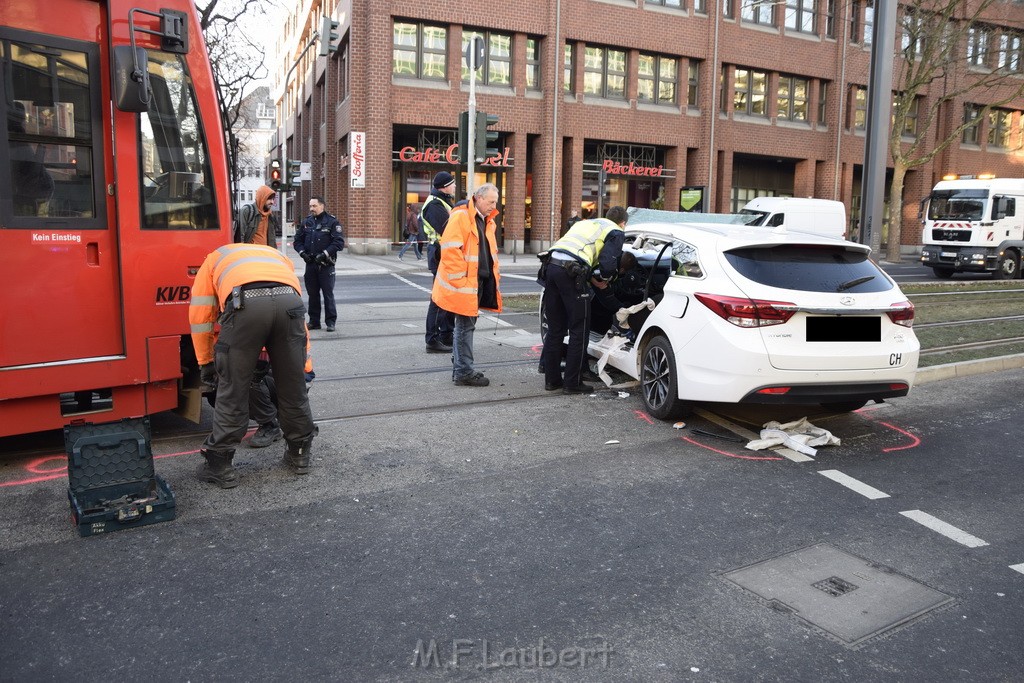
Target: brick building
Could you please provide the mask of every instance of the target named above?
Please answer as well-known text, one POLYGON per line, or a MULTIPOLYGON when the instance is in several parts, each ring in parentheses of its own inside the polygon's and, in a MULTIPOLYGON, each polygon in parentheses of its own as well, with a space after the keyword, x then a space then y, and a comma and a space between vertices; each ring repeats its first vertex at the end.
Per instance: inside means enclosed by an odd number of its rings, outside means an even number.
MULTIPOLYGON (((317 193, 347 228, 350 248, 357 253, 384 253, 400 240, 406 205, 422 203, 435 172, 445 169, 458 177, 460 195, 467 182, 456 163, 458 118, 467 107, 469 86, 463 48, 474 35, 483 37, 486 57, 476 82, 477 109, 498 115, 499 154, 476 167, 476 183, 494 181, 500 190, 502 248, 507 252, 537 251, 559 237, 572 208, 592 213, 616 204, 679 210, 702 195, 705 211, 732 212, 757 195, 810 196, 844 201, 853 227, 858 219, 873 11, 870 0, 781 0, 770 4, 744 0, 552 0, 547 3, 470 3, 463 0, 433 1, 304 0, 288 18, 276 48, 277 131, 270 154, 312 162, 312 177, 284 206, 286 222, 317 193), (340 47, 326 57, 318 57, 317 32, 324 14, 339 22, 340 47)), ((1022 98, 1015 98, 981 117, 932 161, 907 172, 903 203, 903 250, 916 251, 918 203, 941 176, 948 172, 1020 175, 1022 98)), ((1024 5, 998 0, 960 47, 963 66, 916 99, 905 129, 918 125, 944 87, 968 73, 1003 69, 1024 80, 1022 34, 1007 27, 1024 25, 1024 5)), ((995 99, 999 94, 975 89, 943 105, 924 142, 932 145, 995 99)), ((908 44, 914 14, 901 4, 895 49, 908 44)))

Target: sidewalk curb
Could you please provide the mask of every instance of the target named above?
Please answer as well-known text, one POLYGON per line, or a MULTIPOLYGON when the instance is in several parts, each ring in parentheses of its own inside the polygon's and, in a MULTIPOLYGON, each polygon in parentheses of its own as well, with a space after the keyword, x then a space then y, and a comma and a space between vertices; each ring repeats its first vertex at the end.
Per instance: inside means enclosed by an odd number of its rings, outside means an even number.
POLYGON ((932 366, 918 370, 915 379, 915 384, 923 384, 931 382, 964 377, 1024 367, 1024 354, 1016 354, 1014 355, 1004 356, 932 366))

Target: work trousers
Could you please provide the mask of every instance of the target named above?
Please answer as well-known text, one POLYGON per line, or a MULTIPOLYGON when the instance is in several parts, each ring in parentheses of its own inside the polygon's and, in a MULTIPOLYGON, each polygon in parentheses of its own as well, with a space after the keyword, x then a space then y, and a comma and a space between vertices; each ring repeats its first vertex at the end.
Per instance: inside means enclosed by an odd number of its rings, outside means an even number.
MULTIPOLYGON (((451 345, 453 341, 454 321, 454 314, 441 308, 431 300, 428 306, 426 321, 425 341, 427 344, 440 343, 451 345)), ((430 244, 427 249, 428 267, 435 278, 439 262, 440 245, 430 244)))
POLYGON ((323 307, 324 323, 328 326, 336 325, 337 315, 334 292, 336 277, 335 266, 323 266, 316 264, 307 264, 304 275, 304 282, 309 299, 308 310, 310 327, 320 327, 321 315, 321 293, 323 300, 323 307))
POLYGON ((589 293, 581 293, 573 277, 554 259, 546 269, 544 296, 544 308, 548 326, 540 361, 544 371, 546 384, 552 385, 563 384, 567 387, 577 387, 580 383, 580 376, 586 356, 587 337, 589 333, 587 319, 589 304, 589 293), (562 343, 567 330, 569 335, 568 347, 566 351, 564 377, 561 372, 562 343))
POLYGON ((214 348, 218 383, 213 430, 203 444, 203 449, 214 454, 231 455, 247 430, 249 419, 249 393, 254 371, 261 349, 265 347, 269 356, 277 393, 279 422, 289 445, 299 446, 312 440, 315 430, 305 385, 306 335, 302 299, 296 292, 244 299, 242 310, 235 310, 230 300, 219 320, 221 331, 214 348))
POLYGON ((466 316, 453 314, 455 322, 453 340, 453 380, 468 378, 474 374, 473 339, 477 320, 477 316, 466 316))

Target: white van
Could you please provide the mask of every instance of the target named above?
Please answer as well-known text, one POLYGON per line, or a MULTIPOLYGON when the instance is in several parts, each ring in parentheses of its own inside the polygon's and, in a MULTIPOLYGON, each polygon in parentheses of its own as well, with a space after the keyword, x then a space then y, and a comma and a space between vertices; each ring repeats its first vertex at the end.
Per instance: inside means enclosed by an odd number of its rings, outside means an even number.
POLYGON ((744 215, 753 215, 757 218, 747 224, 768 227, 784 226, 789 229, 844 239, 847 227, 845 205, 839 201, 811 198, 771 197, 758 197, 747 203, 740 213, 744 215))

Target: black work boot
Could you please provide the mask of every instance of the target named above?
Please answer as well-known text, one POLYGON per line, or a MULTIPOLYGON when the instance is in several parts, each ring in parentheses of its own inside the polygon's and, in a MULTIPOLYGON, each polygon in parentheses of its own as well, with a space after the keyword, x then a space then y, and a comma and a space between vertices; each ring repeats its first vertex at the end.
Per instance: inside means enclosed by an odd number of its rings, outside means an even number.
POLYGON ((310 467, 310 450, 312 437, 303 442, 297 443, 289 442, 286 449, 283 460, 285 464, 297 474, 301 475, 309 473, 310 467))
POLYGON ((224 489, 232 488, 238 485, 238 474, 232 465, 233 453, 221 454, 200 450, 205 460, 196 473, 201 481, 213 483, 224 489))

